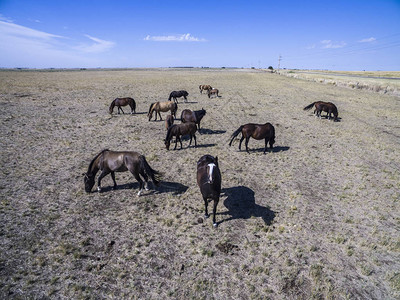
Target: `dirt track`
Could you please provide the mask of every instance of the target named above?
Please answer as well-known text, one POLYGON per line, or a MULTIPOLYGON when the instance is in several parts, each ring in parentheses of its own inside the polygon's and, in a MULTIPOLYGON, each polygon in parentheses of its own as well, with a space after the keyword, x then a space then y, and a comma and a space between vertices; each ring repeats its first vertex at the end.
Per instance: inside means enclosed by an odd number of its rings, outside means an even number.
POLYGON ((0 71, 1 138, 0 267, 0 298, 116 298, 231 299, 270 298, 274 299, 333 298, 395 299, 400 297, 400 99, 391 96, 298 80, 254 70, 160 70, 0 71), (118 190, 113 191, 111 177, 103 179, 104 193, 84 193, 82 175, 93 157, 104 148, 115 150, 133 150, 144 154, 152 167, 165 174, 160 188, 136 198, 138 184, 129 173, 117 173, 118 190), (185 107, 194 110, 204 108, 207 112, 197 137, 198 148, 187 148, 188 141, 184 141, 184 150, 166 151, 163 141, 166 133, 163 122, 147 121, 149 103, 167 100, 170 91, 181 89, 189 91, 188 104, 179 99, 178 116, 185 107), (223 190, 218 209, 219 228, 213 229, 211 219, 203 219, 203 203, 196 182, 196 161, 206 153, 219 156, 223 190), (238 151, 238 141, 229 147, 229 136, 241 125, 249 122, 260 123, 271 122, 276 128, 276 149, 263 156, 263 141, 250 140, 251 155, 238 151), (340 122, 318 119, 301 108, 318 100, 331 101, 338 106, 340 122), (108 115, 108 106, 115 97, 133 97, 137 104, 137 115, 108 115), (197 88, 201 84, 210 84, 220 90, 220 99, 210 99, 197 88))

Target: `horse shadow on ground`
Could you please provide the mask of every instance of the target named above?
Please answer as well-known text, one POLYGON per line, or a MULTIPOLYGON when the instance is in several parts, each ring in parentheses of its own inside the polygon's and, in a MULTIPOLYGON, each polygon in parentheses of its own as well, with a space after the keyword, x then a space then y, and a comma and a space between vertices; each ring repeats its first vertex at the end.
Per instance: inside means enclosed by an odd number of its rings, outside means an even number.
MULTIPOLYGON (((268 148, 266 153, 271 152, 275 153, 278 152, 288 151, 291 148, 287 146, 277 146, 272 149, 268 148)), ((264 152, 265 147, 261 147, 263 148, 249 149, 249 152, 264 152)), ((245 151, 242 147, 242 152, 245 151)))
POLYGON ((222 134, 226 133, 226 130, 218 130, 206 129, 202 128, 197 131, 201 134, 222 134))
MULTIPOLYGON (((162 181, 159 186, 155 186, 153 182, 149 181, 149 191, 143 190, 143 196, 155 194, 170 193, 173 195, 178 195, 183 194, 187 191, 188 187, 182 184, 176 182, 172 182, 162 181)), ((133 183, 128 183, 117 186, 116 190, 133 190, 137 192, 139 191, 139 182, 131 182, 133 183)), ((102 188, 101 193, 109 192, 114 190, 112 185, 108 186, 102 188)))
POLYGON ((224 205, 229 211, 221 214, 227 214, 231 217, 225 219, 218 222, 221 223, 232 220, 239 219, 248 219, 252 217, 261 217, 266 225, 271 225, 275 217, 276 213, 268 207, 264 207, 259 205, 255 203, 254 191, 248 187, 242 186, 233 187, 222 189, 222 193, 224 193, 227 197, 224 201, 224 205))
POLYGON ((184 102, 180 102, 177 104, 195 104, 199 102, 196 101, 188 101, 184 102))

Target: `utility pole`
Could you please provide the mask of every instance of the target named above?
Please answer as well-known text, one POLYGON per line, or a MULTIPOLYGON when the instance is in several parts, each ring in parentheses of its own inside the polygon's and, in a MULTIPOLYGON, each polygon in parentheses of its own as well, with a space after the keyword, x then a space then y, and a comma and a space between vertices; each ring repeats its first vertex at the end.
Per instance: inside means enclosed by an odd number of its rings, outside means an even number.
POLYGON ((282 59, 282 57, 283 56, 279 55, 278 62, 278 73, 280 69, 280 63, 282 59))

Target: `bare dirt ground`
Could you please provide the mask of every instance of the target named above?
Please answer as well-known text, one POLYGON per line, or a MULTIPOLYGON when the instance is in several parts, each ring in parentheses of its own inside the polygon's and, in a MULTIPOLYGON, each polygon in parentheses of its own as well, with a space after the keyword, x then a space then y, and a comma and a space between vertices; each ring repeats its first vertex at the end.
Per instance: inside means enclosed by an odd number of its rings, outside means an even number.
POLYGON ((1 138, 0 217, 0 298, 100 299, 104 298, 173 299, 400 299, 400 97, 299 80, 255 70, 152 69, 148 70, 0 71, 1 138), (114 192, 110 176, 103 180, 104 193, 84 193, 83 175, 94 156, 104 148, 115 150, 133 150, 144 154, 152 167, 164 173, 162 186, 137 198, 138 184, 130 173, 119 173, 116 177, 119 188, 114 192), (149 122, 146 116, 150 103, 167 99, 171 91, 182 89, 189 91, 189 103, 179 102, 178 115, 184 109, 206 109, 201 132, 197 134, 198 147, 187 148, 188 140, 184 141, 184 150, 166 151, 163 141, 166 133, 163 122, 149 122), (211 219, 203 219, 204 210, 200 192, 196 184, 196 162, 204 153, 219 157, 223 190, 218 208, 219 228, 213 229, 211 219), (263 141, 250 140, 251 154, 238 151, 238 140, 229 148, 229 136, 241 125, 249 122, 274 124, 276 131, 276 150, 263 155, 263 141), (340 123, 315 118, 310 111, 303 111, 304 106, 319 100, 334 102, 338 106, 340 123), (109 115, 108 106, 115 97, 133 97, 137 104, 137 115, 109 115), (220 90, 220 99, 210 99, 198 91, 199 84, 210 84, 220 90))

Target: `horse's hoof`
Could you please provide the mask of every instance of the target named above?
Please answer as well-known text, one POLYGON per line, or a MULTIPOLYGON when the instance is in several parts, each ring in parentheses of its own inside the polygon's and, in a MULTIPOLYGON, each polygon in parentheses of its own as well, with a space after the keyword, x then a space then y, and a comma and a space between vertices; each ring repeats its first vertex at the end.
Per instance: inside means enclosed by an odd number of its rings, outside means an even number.
POLYGON ((204 216, 205 218, 209 218, 209 215, 205 214, 204 216))
POLYGON ((216 224, 215 222, 213 225, 214 228, 217 228, 218 226, 217 222, 216 224))
POLYGON ((101 192, 101 188, 99 187, 97 187, 97 191, 100 193, 101 192))

